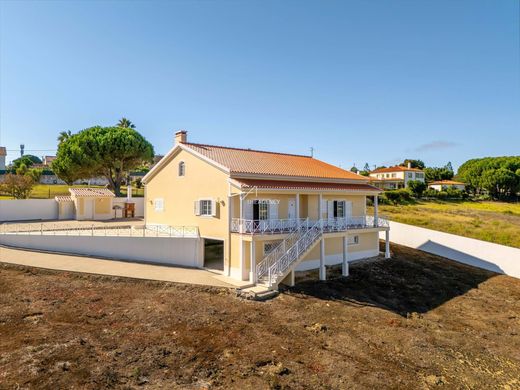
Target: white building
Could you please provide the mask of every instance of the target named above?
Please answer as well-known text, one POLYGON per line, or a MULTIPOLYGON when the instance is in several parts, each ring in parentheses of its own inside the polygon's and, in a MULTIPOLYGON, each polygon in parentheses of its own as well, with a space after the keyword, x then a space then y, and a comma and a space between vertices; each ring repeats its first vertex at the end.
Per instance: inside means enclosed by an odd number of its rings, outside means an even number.
POLYGON ((435 181, 429 184, 428 187, 433 189, 437 191, 443 191, 449 188, 452 188, 463 191, 465 190, 465 183, 460 182, 451 180, 443 180, 439 181, 435 181))
POLYGON ((406 188, 409 181, 418 181, 425 182, 425 176, 423 170, 416 168, 412 168, 409 163, 407 167, 401 166, 396 166, 385 168, 380 168, 370 172, 369 176, 371 184, 383 189, 391 189, 406 188))

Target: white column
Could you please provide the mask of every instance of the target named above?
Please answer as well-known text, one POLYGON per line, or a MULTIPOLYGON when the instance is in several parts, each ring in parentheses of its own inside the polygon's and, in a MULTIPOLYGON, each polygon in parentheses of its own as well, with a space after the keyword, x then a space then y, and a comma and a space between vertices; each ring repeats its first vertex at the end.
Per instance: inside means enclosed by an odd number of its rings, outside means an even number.
POLYGON ((319 279, 322 280, 326 280, 326 276, 325 257, 325 239, 321 237, 320 244, 320 258, 319 275, 319 279))
POLYGON ((245 267, 245 259, 246 249, 245 247, 246 243, 241 237, 240 244, 240 280, 247 280, 247 275, 248 274, 244 275, 245 267))
POLYGON ((378 225, 378 195, 375 195, 374 198, 374 227, 377 227, 378 225))
POLYGON ((318 220, 322 220, 322 195, 320 192, 318 200, 318 220))
POLYGON ((240 207, 239 214, 240 212, 239 219, 240 217, 239 228, 239 232, 242 233, 243 233, 243 225, 244 207, 244 200, 242 194, 239 195, 240 201, 240 207))
POLYGON ((255 241, 251 241, 250 252, 250 275, 249 279, 252 283, 256 283, 256 254, 255 247, 256 249, 255 241))
POLYGON ((296 206, 295 204, 296 210, 296 218, 299 225, 300 211, 300 193, 296 194, 296 206))
POLYGON ((294 269, 292 269, 289 275, 289 286, 292 287, 295 285, 295 273, 294 269))
POLYGON ((344 276, 348 276, 349 274, 348 254, 348 235, 343 236, 343 255, 342 274, 344 276))
POLYGON ((390 258, 390 247, 389 234, 389 230, 386 230, 385 235, 385 258, 388 259, 390 258))

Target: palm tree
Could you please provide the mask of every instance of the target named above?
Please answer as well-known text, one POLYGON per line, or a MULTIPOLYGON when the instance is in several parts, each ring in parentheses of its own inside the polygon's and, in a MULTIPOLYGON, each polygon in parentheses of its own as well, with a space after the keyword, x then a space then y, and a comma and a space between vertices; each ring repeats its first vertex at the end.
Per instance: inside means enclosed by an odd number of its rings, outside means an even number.
POLYGON ((61 131, 57 139, 60 144, 69 138, 72 134, 70 130, 66 131, 61 131))
POLYGON ((126 118, 124 117, 120 119, 117 125, 118 127, 135 129, 135 125, 129 120, 126 118))

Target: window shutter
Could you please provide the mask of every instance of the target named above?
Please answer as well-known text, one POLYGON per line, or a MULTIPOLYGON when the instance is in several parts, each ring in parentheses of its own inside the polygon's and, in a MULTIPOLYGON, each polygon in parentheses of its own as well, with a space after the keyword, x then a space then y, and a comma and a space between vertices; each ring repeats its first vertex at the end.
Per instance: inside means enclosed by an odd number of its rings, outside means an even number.
POLYGON ((333 219, 334 217, 334 201, 327 201, 327 215, 329 219, 333 219))
POLYGON ((211 199, 211 215, 216 218, 217 212, 218 203, 213 199, 211 199))
POLYGON ((351 217, 352 215, 352 201, 345 201, 345 217, 351 217))
POLYGON ((197 199, 194 203, 194 211, 195 215, 199 216, 200 214, 200 201, 198 200, 197 199))
POLYGON ((278 219, 278 203, 274 202, 269 202, 268 205, 269 219, 278 219))
POLYGON ((252 203, 248 201, 244 201, 243 207, 245 208, 244 213, 244 219, 248 220, 252 220, 253 218, 253 205, 252 203))

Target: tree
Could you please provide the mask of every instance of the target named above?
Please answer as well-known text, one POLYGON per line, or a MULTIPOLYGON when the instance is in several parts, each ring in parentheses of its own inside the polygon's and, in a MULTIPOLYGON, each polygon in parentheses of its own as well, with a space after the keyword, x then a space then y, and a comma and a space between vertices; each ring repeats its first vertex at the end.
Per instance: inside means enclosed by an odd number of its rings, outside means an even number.
POLYGON ((62 131, 60 132, 58 137, 57 138, 59 144, 60 144, 69 138, 72 134, 70 130, 66 131, 62 131))
POLYGON ((34 164, 41 164, 42 160, 36 156, 28 154, 18 158, 12 161, 12 166, 15 170, 16 169, 20 167, 23 163, 26 167, 30 167, 34 164))
POLYGON ((412 168, 424 169, 425 167, 425 165, 423 161, 419 159, 406 159, 403 161, 404 162, 398 165, 407 167, 409 162, 410 163, 412 168))
POLYGON ((520 176, 518 173, 520 169, 520 156, 505 156, 503 157, 489 157, 469 160, 460 166, 458 170, 457 175, 467 184, 474 194, 485 192, 489 193, 494 198, 512 199, 518 196, 520 189, 520 176))
POLYGON ((134 129, 119 127, 104 127, 96 126, 81 131, 71 136, 59 145, 56 158, 53 162, 52 167, 57 176, 69 184, 80 179, 87 179, 98 176, 102 176, 106 178, 117 196, 121 196, 120 187, 129 172, 144 163, 153 161, 154 152, 153 147, 145 138, 134 129))
POLYGON ((412 181, 408 181, 408 187, 413 194, 418 198, 421 198, 423 194, 427 187, 427 186, 424 182, 417 180, 410 180, 412 181))
POLYGON ((35 168, 29 168, 25 174, 25 175, 31 177, 35 183, 38 183, 43 173, 43 169, 35 168))
POLYGON ((444 180, 450 180, 454 177, 454 172, 446 167, 439 168, 441 167, 428 167, 424 169, 425 177, 426 181, 429 182, 444 180))
POLYGON ((27 175, 18 175, 8 174, 4 176, 4 181, 0 185, 1 190, 7 193, 11 196, 16 199, 24 199, 28 198, 30 194, 35 183, 31 177, 27 175))
POLYGON ((358 173, 359 171, 355 165, 350 169, 351 172, 358 173))
POLYGON ((363 171, 370 172, 370 167, 368 163, 365 163, 363 170, 363 171))
POLYGON ((135 125, 129 120, 127 118, 123 117, 124 118, 121 118, 117 124, 118 127, 135 129, 135 125))

